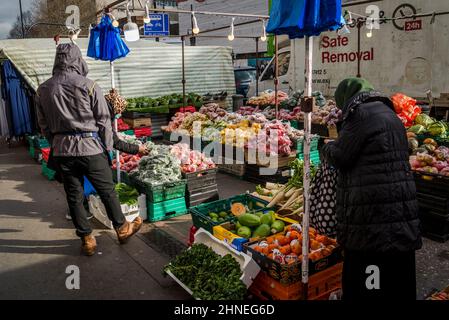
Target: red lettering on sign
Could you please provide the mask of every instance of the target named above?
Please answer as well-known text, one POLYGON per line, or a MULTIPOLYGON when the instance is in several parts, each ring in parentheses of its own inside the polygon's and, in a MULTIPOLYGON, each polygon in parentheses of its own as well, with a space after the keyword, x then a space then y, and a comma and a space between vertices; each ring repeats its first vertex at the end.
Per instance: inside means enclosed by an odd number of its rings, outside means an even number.
POLYGON ((335 38, 331 38, 327 36, 324 36, 321 41, 321 46, 324 48, 334 48, 343 46, 347 46, 349 44, 349 40, 348 37, 343 37, 339 36, 335 38))
POLYGON ((422 20, 415 20, 411 21, 406 21, 405 24, 404 30, 407 31, 411 31, 422 30, 422 20))
POLYGON ((328 63, 343 63, 352 62, 360 60, 367 61, 373 61, 374 59, 374 48, 372 48, 368 51, 354 52, 338 53, 322 52, 322 62, 323 64, 328 63))

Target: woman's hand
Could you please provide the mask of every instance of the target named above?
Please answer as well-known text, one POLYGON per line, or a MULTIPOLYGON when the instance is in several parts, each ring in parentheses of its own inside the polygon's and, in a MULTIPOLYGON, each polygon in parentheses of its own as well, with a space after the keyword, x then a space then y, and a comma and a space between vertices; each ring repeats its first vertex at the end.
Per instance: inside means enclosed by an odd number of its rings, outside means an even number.
POLYGON ((146 147, 145 145, 140 145, 139 148, 139 155, 144 156, 148 154, 149 152, 149 151, 146 147))

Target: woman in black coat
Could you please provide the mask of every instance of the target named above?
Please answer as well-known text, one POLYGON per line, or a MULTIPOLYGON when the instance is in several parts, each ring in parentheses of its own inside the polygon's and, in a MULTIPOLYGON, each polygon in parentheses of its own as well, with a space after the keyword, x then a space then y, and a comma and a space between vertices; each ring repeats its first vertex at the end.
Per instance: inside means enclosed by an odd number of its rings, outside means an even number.
POLYGON ((364 79, 353 78, 345 80, 339 85, 335 94, 337 106, 344 112, 338 139, 324 145, 322 152, 327 161, 338 169, 337 202, 337 238, 344 251, 343 296, 345 300, 402 299, 416 299, 416 286, 415 251, 421 247, 420 227, 414 179, 410 169, 407 138, 405 128, 395 113, 391 100, 374 91, 372 86, 364 79))

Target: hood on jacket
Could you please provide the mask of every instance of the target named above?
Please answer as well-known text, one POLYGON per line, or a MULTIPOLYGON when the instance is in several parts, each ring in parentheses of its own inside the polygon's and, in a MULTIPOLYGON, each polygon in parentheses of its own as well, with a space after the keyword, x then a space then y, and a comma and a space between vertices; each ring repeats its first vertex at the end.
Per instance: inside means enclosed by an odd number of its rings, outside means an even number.
POLYGON ((338 108, 343 109, 348 102, 350 100, 359 93, 373 91, 374 87, 366 80, 362 78, 348 78, 342 81, 341 81, 337 88, 335 92, 335 97, 336 103, 338 108))
POLYGON ((342 109, 343 115, 343 121, 345 121, 351 113, 353 113, 361 104, 378 101, 383 103, 387 106, 394 111, 394 107, 393 103, 389 97, 385 96, 379 92, 375 91, 364 91, 366 92, 361 92, 357 94, 348 101, 347 102, 342 109))
POLYGON ((87 76, 88 72, 88 68, 87 64, 83 58, 81 51, 77 45, 72 43, 66 43, 58 45, 56 52, 53 70, 53 75, 58 72, 75 72, 83 76, 87 76))

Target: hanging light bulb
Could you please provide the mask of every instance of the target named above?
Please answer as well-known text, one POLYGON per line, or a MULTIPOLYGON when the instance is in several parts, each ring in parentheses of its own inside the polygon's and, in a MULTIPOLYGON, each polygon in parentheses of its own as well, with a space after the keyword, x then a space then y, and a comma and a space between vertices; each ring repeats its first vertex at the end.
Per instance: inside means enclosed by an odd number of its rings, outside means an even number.
POLYGON ((193 34, 199 34, 200 30, 198 26, 197 20, 195 16, 195 14, 193 11, 192 14, 193 26, 192 30, 193 34))
POLYGON ((346 35, 351 33, 347 25, 345 24, 342 28, 338 30, 338 35, 346 35))
POLYGON ((264 20, 262 20, 263 28, 263 33, 260 39, 263 43, 264 42, 267 40, 266 29, 266 21, 264 20))
POLYGON ((138 41, 140 38, 139 29, 137 24, 132 22, 131 18, 131 14, 129 10, 130 1, 129 0, 126 6, 127 16, 128 22, 124 25, 123 29, 125 38, 125 40, 130 42, 134 41, 138 41))
POLYGON ((369 30, 367 34, 368 39, 369 38, 372 38, 373 34, 373 26, 374 24, 372 20, 368 20, 370 21, 369 26, 369 30))
POLYGON ((354 23, 352 16, 352 14, 349 10, 348 14, 349 12, 349 17, 348 24, 353 24, 353 21, 354 23))
POLYGON ((145 11, 146 15, 143 20, 145 24, 151 23, 150 22, 151 20, 149 10, 149 6, 150 0, 147 0, 145 4, 145 11))
POLYGON ((232 18, 232 20, 230 28, 230 34, 228 35, 228 39, 229 41, 233 41, 235 37, 234 34, 234 22, 235 18, 232 18))

